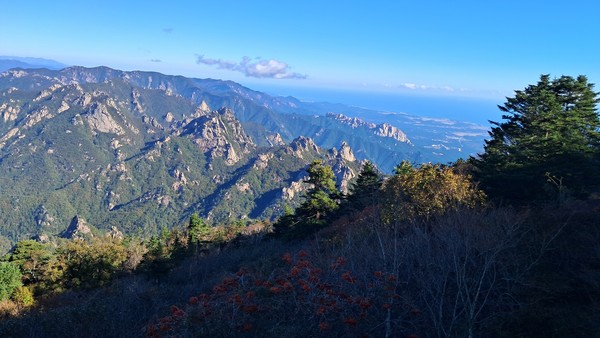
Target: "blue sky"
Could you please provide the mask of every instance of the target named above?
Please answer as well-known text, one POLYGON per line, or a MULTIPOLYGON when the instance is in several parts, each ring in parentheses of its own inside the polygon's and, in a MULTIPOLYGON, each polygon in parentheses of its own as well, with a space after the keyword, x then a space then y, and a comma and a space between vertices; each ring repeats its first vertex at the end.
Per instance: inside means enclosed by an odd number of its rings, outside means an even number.
POLYGON ((279 93, 298 88, 349 90, 426 95, 443 95, 502 98, 536 81, 543 72, 554 76, 586 74, 594 84, 600 81, 600 1, 526 1, 463 1, 459 0, 363 1, 231 1, 227 0, 209 1, 39 1, 3 1, 0 5, 3 14, 0 23, 0 54, 49 58, 68 64, 91 66, 103 65, 126 70, 149 70, 194 77, 234 80, 253 88, 280 88, 279 93))

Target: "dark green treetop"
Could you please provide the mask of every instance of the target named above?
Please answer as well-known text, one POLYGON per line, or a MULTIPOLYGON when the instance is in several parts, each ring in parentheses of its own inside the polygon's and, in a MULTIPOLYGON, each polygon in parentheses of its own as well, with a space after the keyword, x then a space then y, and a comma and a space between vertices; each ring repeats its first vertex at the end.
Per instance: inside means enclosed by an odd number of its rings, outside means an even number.
POLYGON ((201 241, 206 234, 208 227, 204 220, 194 213, 190 217, 188 226, 189 242, 194 243, 201 241))
POLYGON ((274 225, 274 234, 290 238, 301 238, 321 228, 325 223, 326 218, 331 215, 339 206, 338 201, 340 197, 340 193, 336 187, 335 176, 331 167, 325 164, 320 160, 315 160, 310 165, 307 171, 309 175, 305 182, 310 184, 311 188, 307 191, 304 202, 295 210, 294 214, 287 213, 278 220, 274 225))
POLYGON ((22 275, 19 267, 11 262, 0 262, 0 301, 6 300, 10 298, 14 291, 22 285, 21 279, 22 275))
POLYGON ((491 122, 492 128, 482 154, 477 159, 473 159, 482 186, 490 196, 507 200, 530 200, 545 199, 555 196, 558 192, 562 197, 567 191, 573 196, 583 196, 600 183, 600 176, 596 173, 600 146, 600 120, 595 106, 598 102, 597 93, 593 91, 593 84, 589 83, 585 76, 572 77, 566 76, 551 80, 549 75, 542 75, 537 84, 515 91, 515 96, 510 98, 499 108, 504 113, 503 118, 504 122, 491 122))
POLYGON ((371 205, 376 205, 379 197, 379 194, 382 183, 382 178, 374 164, 367 160, 363 165, 359 174, 355 182, 351 188, 350 194, 347 199, 347 206, 354 210, 359 211, 371 205))
POLYGON ((9 261, 17 265, 23 273, 23 280, 26 284, 38 282, 41 278, 47 268, 49 261, 53 258, 53 254, 49 245, 32 240, 24 240, 17 243, 11 253, 7 255, 9 261))
POLYGON ((309 176, 306 182, 313 185, 307 193, 306 199, 298 209, 296 213, 308 219, 319 220, 338 207, 336 200, 339 196, 339 192, 336 187, 335 176, 331 167, 325 164, 320 160, 315 160, 310 165, 308 171, 309 176))

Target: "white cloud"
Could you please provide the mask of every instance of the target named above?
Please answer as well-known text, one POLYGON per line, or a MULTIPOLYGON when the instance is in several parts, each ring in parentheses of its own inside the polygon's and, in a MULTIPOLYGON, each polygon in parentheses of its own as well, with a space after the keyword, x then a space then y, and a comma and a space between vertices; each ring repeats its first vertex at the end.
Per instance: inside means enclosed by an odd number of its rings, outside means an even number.
POLYGON ((196 62, 198 64, 203 64, 211 66, 215 66, 220 69, 223 69, 237 71, 242 73, 249 77, 262 78, 287 79, 303 79, 307 78, 307 75, 296 73, 291 71, 291 67, 286 63, 277 60, 256 58, 253 61, 250 57, 244 56, 240 62, 236 62, 219 59, 208 58, 203 55, 197 55, 196 62))
POLYGON ((238 66, 237 65, 236 63, 219 59, 207 58, 202 55, 198 55, 197 58, 196 63, 199 64, 204 64, 212 66, 217 66, 217 68, 222 69, 233 69, 238 66))
POLYGON ((432 87, 427 85, 411 83, 404 83, 400 85, 402 87, 413 90, 418 90, 416 89, 422 90, 435 89, 435 87, 432 87))
POLYGON ((437 90, 442 91, 453 92, 456 90, 452 87, 448 86, 433 86, 421 84, 409 83, 403 83, 399 85, 401 86, 399 87, 404 88, 412 90, 437 90))

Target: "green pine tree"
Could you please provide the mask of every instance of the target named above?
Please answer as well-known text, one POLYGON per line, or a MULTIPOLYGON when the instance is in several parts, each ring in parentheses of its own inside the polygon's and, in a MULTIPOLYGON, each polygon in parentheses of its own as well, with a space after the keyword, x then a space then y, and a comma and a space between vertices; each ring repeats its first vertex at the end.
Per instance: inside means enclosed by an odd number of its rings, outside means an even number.
POLYGON ((335 176, 331 167, 325 164, 320 160, 315 160, 310 165, 307 171, 309 175, 306 181, 311 187, 306 194, 304 202, 296 209, 294 213, 290 213, 290 209, 286 209, 286 214, 279 219, 274 225, 274 231, 275 235, 291 238, 299 238, 304 237, 323 227, 326 223, 327 218, 332 215, 339 206, 340 193, 336 187, 335 176))
POLYGON ((0 301, 9 299, 15 290, 22 286, 21 277, 22 279, 22 274, 18 266, 10 262, 0 262, 0 301))
POLYGON ((53 257, 53 254, 48 245, 32 240, 24 240, 19 242, 18 242, 13 250, 8 256, 8 260, 18 266, 23 273, 23 280, 24 284, 29 284, 39 282, 48 266, 49 262, 53 257))
POLYGON ((336 187, 335 176, 331 167, 325 164, 320 160, 315 160, 310 164, 308 171, 309 176, 306 182, 312 185, 306 195, 306 199, 296 211, 296 215, 303 217, 305 220, 319 222, 338 207, 337 199, 339 199, 339 192, 336 187))
POLYGON ((600 176, 597 172, 600 149, 600 120, 595 106, 598 102, 597 93, 593 91, 593 84, 589 83, 584 75, 574 78, 565 75, 552 81, 548 75, 542 75, 539 82, 522 90, 517 90, 515 96, 507 99, 506 103, 499 107, 503 114, 504 122, 491 122, 493 126, 489 138, 485 144, 484 153, 473 161, 483 189, 492 197, 516 201, 546 199, 558 195, 563 197, 567 191, 573 196, 583 197, 600 183, 600 176))
POLYGON ((198 255, 200 251, 202 243, 206 241, 206 238, 210 231, 209 227, 204 220, 194 213, 190 217, 188 227, 188 244, 193 254, 198 255))
POLYGON ((359 174, 354 184, 352 185, 350 193, 343 208, 349 212, 356 211, 360 211, 369 206, 373 206, 378 204, 382 182, 383 181, 381 176, 373 163, 366 161, 363 165, 359 174))

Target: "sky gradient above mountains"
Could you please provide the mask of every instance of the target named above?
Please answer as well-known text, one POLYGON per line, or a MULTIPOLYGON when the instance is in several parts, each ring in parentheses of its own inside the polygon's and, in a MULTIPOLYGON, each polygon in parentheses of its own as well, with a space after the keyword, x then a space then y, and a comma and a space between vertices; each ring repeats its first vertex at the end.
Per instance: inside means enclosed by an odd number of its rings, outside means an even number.
POLYGON ((596 24, 600 5, 594 1, 523 1, 511 0, 490 2, 472 1, 378 1, 360 2, 334 1, 220 1, 200 2, 184 1, 149 3, 145 1, 104 1, 100 2, 62 1, 44 2, 26 0, 2 3, 3 18, 0 22, 0 55, 43 57, 74 65, 92 66, 103 65, 128 70, 151 70, 194 77, 228 79, 253 87, 268 86, 326 88, 425 95, 445 95, 502 98, 538 78, 539 74, 550 72, 553 76, 587 74, 592 83, 600 81, 600 64, 597 44, 590 43, 590 38, 600 35, 600 25, 596 24))

